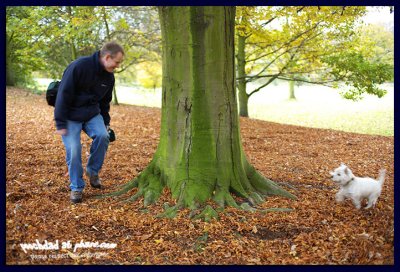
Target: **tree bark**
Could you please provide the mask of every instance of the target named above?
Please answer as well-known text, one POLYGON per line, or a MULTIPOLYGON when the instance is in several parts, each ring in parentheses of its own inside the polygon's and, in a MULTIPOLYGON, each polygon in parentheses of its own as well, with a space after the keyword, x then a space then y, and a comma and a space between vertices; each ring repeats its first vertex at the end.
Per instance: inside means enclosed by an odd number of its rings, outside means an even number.
POLYGON ((150 164, 142 173, 121 191, 125 191, 137 185, 139 189, 133 200, 144 195, 144 206, 148 205, 157 200, 165 186, 169 188, 173 196, 177 201, 176 208, 188 207, 192 209, 212 198, 222 207, 227 205, 239 207, 229 192, 247 199, 253 205, 261 203, 265 195, 273 194, 294 198, 294 196, 282 189, 273 182, 265 178, 250 165, 243 151, 241 143, 235 90, 234 47, 234 27, 235 7, 191 7, 159 7, 159 11, 163 43, 163 68, 161 133, 159 145, 150 164))
POLYGON ((248 117, 248 101, 249 97, 246 91, 246 76, 245 67, 246 63, 245 58, 245 43, 246 37, 239 35, 238 36, 238 44, 237 63, 238 85, 239 111, 240 116, 244 117, 248 117))

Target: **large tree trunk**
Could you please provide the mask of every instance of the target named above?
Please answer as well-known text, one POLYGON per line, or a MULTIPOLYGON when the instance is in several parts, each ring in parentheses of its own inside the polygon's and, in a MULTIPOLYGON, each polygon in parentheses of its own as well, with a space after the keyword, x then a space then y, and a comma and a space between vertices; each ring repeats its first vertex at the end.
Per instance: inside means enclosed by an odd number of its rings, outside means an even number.
POLYGON ((248 101, 249 97, 246 91, 246 80, 245 75, 246 77, 245 67, 246 63, 245 58, 245 43, 246 37, 239 35, 238 36, 238 45, 237 62, 238 84, 238 88, 239 108, 239 112, 240 116, 244 117, 248 117, 248 101))
POLYGON ((228 205, 238 207, 230 193, 230 191, 254 204, 262 203, 264 195, 272 194, 295 197, 261 175, 249 164, 242 149, 235 91, 234 56, 234 25, 235 7, 160 7, 159 11, 163 41, 163 73, 161 135, 159 145, 151 163, 125 190, 135 186, 140 187, 133 199, 144 195, 144 204, 147 205, 157 200, 164 186, 168 187, 177 202, 176 208, 184 207, 195 208, 197 204, 212 199, 222 206, 228 205))

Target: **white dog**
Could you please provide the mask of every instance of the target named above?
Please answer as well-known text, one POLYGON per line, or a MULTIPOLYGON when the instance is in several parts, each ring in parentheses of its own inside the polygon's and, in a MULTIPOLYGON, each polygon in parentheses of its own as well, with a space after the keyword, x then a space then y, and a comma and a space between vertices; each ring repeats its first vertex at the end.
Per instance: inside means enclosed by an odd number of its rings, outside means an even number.
POLYGON ((368 177, 358 177, 354 176, 352 172, 346 165, 342 163, 341 165, 332 172, 330 172, 333 181, 340 185, 340 189, 336 195, 336 201, 341 202, 347 198, 350 198, 357 209, 361 209, 361 203, 364 198, 368 198, 368 204, 365 209, 375 206, 377 200, 381 193, 382 187, 385 177, 386 170, 380 170, 378 181, 368 177))

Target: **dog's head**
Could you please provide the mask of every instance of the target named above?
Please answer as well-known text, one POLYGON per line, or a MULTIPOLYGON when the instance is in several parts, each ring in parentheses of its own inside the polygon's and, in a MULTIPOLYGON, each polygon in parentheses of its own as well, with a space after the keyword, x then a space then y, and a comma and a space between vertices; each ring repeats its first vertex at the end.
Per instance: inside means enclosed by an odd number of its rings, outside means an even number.
POLYGON ((342 163, 340 166, 333 171, 330 172, 331 178, 335 183, 342 185, 346 184, 350 180, 354 177, 353 173, 352 172, 346 165, 342 163))

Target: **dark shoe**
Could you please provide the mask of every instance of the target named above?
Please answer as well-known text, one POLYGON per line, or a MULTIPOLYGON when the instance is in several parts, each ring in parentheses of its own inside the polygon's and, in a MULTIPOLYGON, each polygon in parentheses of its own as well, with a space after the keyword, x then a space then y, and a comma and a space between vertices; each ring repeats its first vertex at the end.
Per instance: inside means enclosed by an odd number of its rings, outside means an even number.
POLYGON ((94 188, 100 189, 101 187, 101 182, 98 175, 92 175, 94 176, 90 175, 87 171, 86 174, 88 176, 90 183, 90 185, 94 188))
POLYGON ((82 202, 82 192, 76 191, 71 191, 70 199, 73 204, 74 202, 74 204, 82 202))

